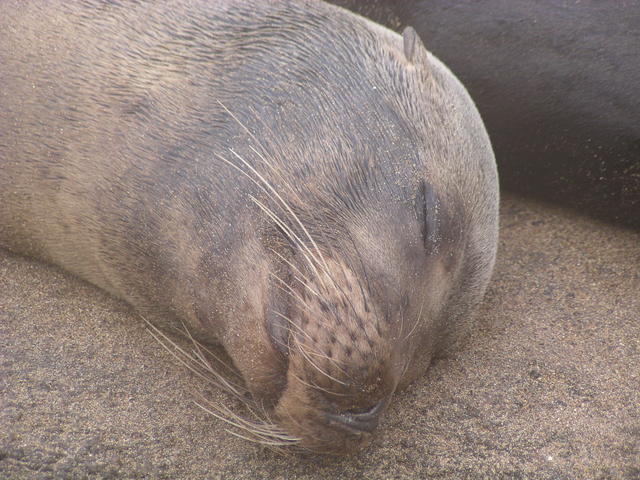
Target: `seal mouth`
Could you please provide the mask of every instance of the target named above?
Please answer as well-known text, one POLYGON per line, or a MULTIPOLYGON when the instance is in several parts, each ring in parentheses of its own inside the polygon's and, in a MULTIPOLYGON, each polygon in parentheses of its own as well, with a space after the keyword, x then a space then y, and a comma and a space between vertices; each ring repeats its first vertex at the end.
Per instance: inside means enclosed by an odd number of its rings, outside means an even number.
POLYGON ((393 390, 364 393, 360 396, 349 395, 349 399, 335 397, 313 388, 297 376, 291 375, 285 392, 277 405, 274 418, 279 425, 293 437, 299 438, 297 445, 301 450, 313 453, 341 456, 356 453, 368 445, 373 439, 383 414, 390 403, 393 395, 393 390))
POLYGON ((346 431, 346 432, 356 434, 367 433, 371 433, 378 427, 380 415, 386 408, 389 402, 388 397, 378 402, 378 403, 364 412, 346 412, 342 414, 329 413, 325 413, 324 417, 328 425, 334 428, 346 431))

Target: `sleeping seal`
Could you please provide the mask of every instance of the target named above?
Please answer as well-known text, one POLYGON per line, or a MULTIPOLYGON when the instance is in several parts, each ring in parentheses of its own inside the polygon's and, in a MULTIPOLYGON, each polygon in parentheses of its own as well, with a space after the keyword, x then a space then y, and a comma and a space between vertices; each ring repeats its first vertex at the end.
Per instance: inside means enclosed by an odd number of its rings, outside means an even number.
POLYGON ((184 325, 201 341, 223 345, 263 414, 263 424, 255 424, 254 440, 326 453, 350 453, 367 444, 394 392, 425 371, 432 357, 453 347, 468 330, 472 309, 482 297, 493 267, 497 241, 498 185, 492 148, 481 120, 465 89, 441 62, 427 52, 412 28, 401 36, 339 8, 314 1, 242 1, 169 0, 161 2, 2 2, 0 15, 0 246, 56 264, 128 302, 147 319, 167 325, 184 325))

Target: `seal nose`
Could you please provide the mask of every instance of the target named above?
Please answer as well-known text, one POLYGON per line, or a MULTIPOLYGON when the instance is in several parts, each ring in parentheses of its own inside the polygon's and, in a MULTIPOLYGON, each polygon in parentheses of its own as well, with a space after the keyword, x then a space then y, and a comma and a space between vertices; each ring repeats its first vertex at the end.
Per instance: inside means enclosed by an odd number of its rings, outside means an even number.
POLYGON ((387 399, 383 399, 366 412, 354 413, 349 412, 338 414, 326 413, 325 417, 332 426, 354 433, 360 433, 364 432, 369 433, 373 432, 378 426, 380 413, 383 411, 387 403, 387 399))

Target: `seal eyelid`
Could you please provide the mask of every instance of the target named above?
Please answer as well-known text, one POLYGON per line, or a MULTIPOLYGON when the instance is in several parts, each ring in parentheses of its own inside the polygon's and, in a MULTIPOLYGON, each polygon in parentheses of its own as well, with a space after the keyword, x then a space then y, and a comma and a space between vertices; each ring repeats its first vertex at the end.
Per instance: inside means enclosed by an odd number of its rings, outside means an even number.
POLYGON ((422 210, 422 235, 425 248, 430 252, 435 250, 437 245, 439 234, 438 210, 439 206, 438 198, 435 192, 429 183, 423 179, 420 186, 422 210))

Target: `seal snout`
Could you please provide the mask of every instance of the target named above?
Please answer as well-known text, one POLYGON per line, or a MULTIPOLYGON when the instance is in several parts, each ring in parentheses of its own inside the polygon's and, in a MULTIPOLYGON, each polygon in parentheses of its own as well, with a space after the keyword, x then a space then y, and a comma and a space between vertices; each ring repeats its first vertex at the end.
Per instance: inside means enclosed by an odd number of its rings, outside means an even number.
POLYGON ((361 432, 371 433, 377 428, 379 421, 380 415, 385 409, 388 403, 388 397, 379 402, 367 411, 355 413, 353 412, 347 412, 339 414, 329 413, 325 413, 325 419, 330 426, 340 429, 345 430, 350 433, 363 433, 361 432))
POLYGON ((287 383, 275 409, 276 418, 289 434, 299 439, 299 447, 319 453, 342 455, 355 452, 369 444, 398 383, 393 335, 390 331, 392 324, 382 312, 380 299, 373 297, 367 285, 362 283, 346 262, 327 256, 325 270, 304 274, 310 279, 297 293, 298 303, 293 304, 287 315, 290 319, 287 342, 288 351, 287 383))

